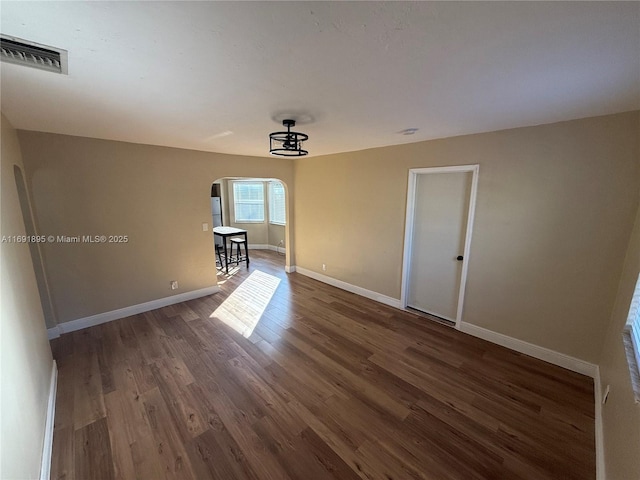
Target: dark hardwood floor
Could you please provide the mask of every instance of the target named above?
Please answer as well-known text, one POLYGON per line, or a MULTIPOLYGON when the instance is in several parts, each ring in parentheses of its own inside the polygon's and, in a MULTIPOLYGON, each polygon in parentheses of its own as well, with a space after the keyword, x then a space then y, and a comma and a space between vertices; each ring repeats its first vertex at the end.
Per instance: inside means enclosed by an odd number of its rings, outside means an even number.
POLYGON ((296 274, 285 275, 283 257, 269 251, 252 251, 252 266, 236 268, 227 275, 219 275, 223 292, 61 336, 51 343, 59 368, 52 478, 88 480, 103 479, 341 479, 461 479, 594 479, 595 469, 593 380, 486 342, 418 316, 379 304, 296 274), (221 320, 248 334, 253 319, 261 319, 248 339, 221 320), (280 283, 269 301, 278 278, 280 283))

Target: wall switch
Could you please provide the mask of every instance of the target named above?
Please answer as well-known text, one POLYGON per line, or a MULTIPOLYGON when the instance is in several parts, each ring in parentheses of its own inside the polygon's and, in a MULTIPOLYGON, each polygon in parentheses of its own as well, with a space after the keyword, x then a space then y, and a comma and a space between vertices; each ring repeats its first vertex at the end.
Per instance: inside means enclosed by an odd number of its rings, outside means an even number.
POLYGON ((174 280, 170 282, 170 286, 172 290, 174 290, 178 289, 178 281, 176 280, 174 280))
POLYGON ((202 231, 208 231, 208 223, 202 223, 202 231))
POLYGON ((325 271, 326 271, 326 264, 323 263, 322 266, 322 270, 325 271))

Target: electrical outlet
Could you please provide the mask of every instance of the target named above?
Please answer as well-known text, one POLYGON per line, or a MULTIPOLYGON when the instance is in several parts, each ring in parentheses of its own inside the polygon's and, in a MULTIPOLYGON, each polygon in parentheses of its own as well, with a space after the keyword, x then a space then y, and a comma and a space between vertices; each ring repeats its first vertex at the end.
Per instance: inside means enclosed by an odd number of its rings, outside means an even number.
POLYGON ((208 223, 202 223, 202 231, 208 231, 208 223))
POLYGON ((174 281, 170 281, 170 286, 172 290, 174 290, 178 289, 178 281, 176 280, 172 280, 174 281))
POLYGON ((282 239, 280 240, 278 245, 281 246, 283 246, 284 242, 282 239))
POLYGON ((327 270, 326 264, 323 263, 322 266, 322 270, 325 271, 326 271, 326 268, 327 270))

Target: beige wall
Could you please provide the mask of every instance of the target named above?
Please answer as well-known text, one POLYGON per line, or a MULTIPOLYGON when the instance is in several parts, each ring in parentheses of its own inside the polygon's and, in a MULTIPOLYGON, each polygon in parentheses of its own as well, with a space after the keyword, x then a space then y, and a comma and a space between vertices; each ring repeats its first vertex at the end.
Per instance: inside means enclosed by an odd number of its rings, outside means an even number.
POLYGON ((296 210, 294 220, 297 265, 394 298, 400 298, 403 241, 408 168, 468 164, 480 164, 476 215, 469 266, 463 321, 591 362, 597 362, 620 277, 625 252, 638 202, 640 167, 636 151, 639 112, 635 112, 526 128, 522 128, 299 160, 295 165, 296 210), (321 272, 321 263, 327 263, 327 272, 321 272))
POLYGON ((210 192, 212 182, 223 177, 237 176, 279 178, 292 185, 292 160, 286 159, 244 157, 35 132, 20 131, 19 135, 28 181, 33 194, 35 215, 40 232, 47 235, 128 235, 130 242, 122 244, 77 244, 47 243, 44 249, 46 265, 59 322, 64 322, 214 285, 216 278, 211 231, 202 232, 202 223, 211 224, 210 192), (180 288, 176 291, 169 290, 169 280, 178 280, 180 288))
MULTIPOLYGON (((268 223, 268 244, 272 246, 278 246, 280 240, 285 240, 285 227, 281 225, 268 223)), ((286 242, 283 242, 283 247, 286 248, 286 242)), ((281 247, 280 252, 285 251, 281 247)))
POLYGON ((627 319, 631 299, 640 270, 640 211, 639 209, 627 254, 625 264, 611 320, 600 359, 601 384, 603 389, 609 384, 611 388, 607 402, 602 408, 603 430, 605 451, 606 479, 611 480, 640 479, 640 405, 634 403, 634 396, 631 385, 629 372, 622 340, 622 331, 627 319))
MULTIPOLYGON (((45 324, 28 244, 2 242, 0 246, 1 286, 0 385, 0 479, 32 479, 39 478, 52 365, 52 357, 46 334, 45 324)), ((16 133, 3 114, 1 120, 1 209, 0 236, 25 235, 25 227, 19 202, 14 173, 14 164, 23 169, 20 148, 16 133)))

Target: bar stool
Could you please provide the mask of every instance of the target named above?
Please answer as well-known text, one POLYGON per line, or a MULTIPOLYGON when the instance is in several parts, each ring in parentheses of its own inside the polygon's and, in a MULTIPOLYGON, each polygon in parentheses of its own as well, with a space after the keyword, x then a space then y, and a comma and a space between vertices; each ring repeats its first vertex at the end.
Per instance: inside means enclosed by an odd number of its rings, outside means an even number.
POLYGON ((216 244, 215 245, 214 243, 217 260, 216 258, 216 267, 218 268, 222 269, 224 266, 224 264, 222 260, 222 249, 223 249, 222 245, 216 244), (218 267, 218 263, 220 266, 218 267))
POLYGON ((230 263, 239 264, 241 261, 246 260, 248 268, 249 261, 247 241, 243 238, 230 238, 231 246, 231 258, 230 263), (244 246, 244 257, 242 254, 241 247, 244 246), (235 247, 235 256, 234 253, 234 245, 235 247))

